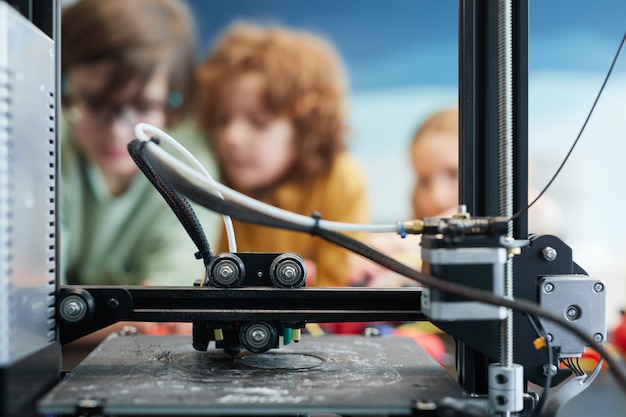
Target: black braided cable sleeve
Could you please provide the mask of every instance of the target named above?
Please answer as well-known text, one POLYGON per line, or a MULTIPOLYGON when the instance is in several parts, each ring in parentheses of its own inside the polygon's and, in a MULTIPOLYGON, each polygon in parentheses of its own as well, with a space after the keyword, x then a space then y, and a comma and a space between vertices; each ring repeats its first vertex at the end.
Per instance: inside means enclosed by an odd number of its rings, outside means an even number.
POLYGON ((150 161, 145 158, 145 154, 141 151, 144 146, 145 142, 135 139, 128 144, 128 151, 134 161, 143 173, 164 199, 170 207, 198 249, 200 258, 202 256, 205 267, 208 264, 212 255, 212 251, 201 224, 188 200, 168 184, 151 165, 150 161))

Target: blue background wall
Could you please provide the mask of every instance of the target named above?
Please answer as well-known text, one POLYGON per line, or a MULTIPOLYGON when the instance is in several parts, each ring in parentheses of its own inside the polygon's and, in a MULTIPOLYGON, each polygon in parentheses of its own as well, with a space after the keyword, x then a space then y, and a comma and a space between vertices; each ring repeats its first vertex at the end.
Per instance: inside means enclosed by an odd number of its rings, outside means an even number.
MULTIPOLYGON (((314 31, 331 39, 339 49, 347 64, 354 90, 385 88, 419 84, 455 84, 457 79, 456 58, 458 7, 457 0, 311 0, 187 0, 196 13, 201 44, 200 54, 205 55, 218 34, 234 19, 253 20, 266 23, 281 23, 314 31)), ((602 0, 598 1, 580 0, 530 0, 530 71, 548 68, 593 71, 604 71, 626 27, 626 0, 602 0)))

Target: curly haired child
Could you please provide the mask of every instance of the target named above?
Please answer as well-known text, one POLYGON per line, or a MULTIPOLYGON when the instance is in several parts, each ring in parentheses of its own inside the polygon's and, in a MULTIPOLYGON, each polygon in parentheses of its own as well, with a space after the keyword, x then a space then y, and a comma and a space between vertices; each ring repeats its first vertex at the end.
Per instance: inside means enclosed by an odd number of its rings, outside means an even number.
MULTIPOLYGON (((346 152, 345 79, 341 62, 333 47, 321 37, 310 33, 279 27, 265 27, 240 23, 229 28, 199 70, 198 83, 197 121, 207 135, 217 156, 222 182, 236 190, 283 209, 305 215, 320 212, 324 219, 344 222, 363 223, 369 221, 369 204, 364 172, 358 162, 346 152)), ((314 266, 317 286, 343 286, 348 284, 348 251, 313 236, 234 221, 239 252, 295 252, 307 259, 310 274, 314 266)), ((218 251, 227 251, 226 237, 223 233, 218 251)))

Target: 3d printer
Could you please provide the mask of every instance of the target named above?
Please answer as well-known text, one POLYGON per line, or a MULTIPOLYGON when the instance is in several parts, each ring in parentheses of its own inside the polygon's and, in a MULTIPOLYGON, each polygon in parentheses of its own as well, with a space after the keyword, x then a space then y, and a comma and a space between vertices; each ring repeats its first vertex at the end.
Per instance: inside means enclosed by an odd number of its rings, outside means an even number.
MULTIPOLYGON (((589 277, 573 260, 571 248, 554 236, 528 236, 525 209, 527 205, 527 37, 528 2, 459 1, 460 21, 459 59, 461 176, 460 197, 468 209, 449 219, 427 219, 416 228, 423 236, 424 274, 381 256, 370 248, 313 224, 312 232, 421 282, 425 288, 379 289, 323 289, 301 288, 307 270, 297 254, 225 254, 207 259, 208 281, 187 287, 60 287, 56 281, 56 221, 58 164, 55 138, 58 131, 58 56, 53 39, 57 36, 59 8, 51 3, 32 15, 47 23, 47 36, 5 3, 0 3, 0 25, 6 33, 0 44, 0 217, 2 228, 0 287, 0 393, 3 414, 136 415, 302 415, 320 413, 355 415, 530 415, 536 410, 551 411, 580 391, 582 376, 558 367, 560 358, 580 356, 588 344, 600 351, 606 336, 603 282, 589 277), (286 340, 299 338, 298 330, 308 322, 430 320, 457 340, 457 384, 421 350, 400 341, 343 339, 309 340, 274 356, 247 355, 236 366, 208 348, 210 341, 227 350, 243 349, 262 354, 286 340), (189 321, 194 323, 193 344, 176 338, 122 337, 112 339, 96 351, 90 362, 60 383, 60 345, 121 320, 150 321, 189 321), (527 387, 527 383, 562 388, 552 403, 543 404, 527 387), (245 271, 263 271, 273 286, 259 287, 245 271), (46 116, 34 120, 23 111, 26 107, 46 116), (33 145, 45 139, 47 147, 33 145)), ((231 214, 238 208, 206 194, 194 181, 169 168, 151 152, 149 143, 139 143, 136 150, 179 194, 231 214)))

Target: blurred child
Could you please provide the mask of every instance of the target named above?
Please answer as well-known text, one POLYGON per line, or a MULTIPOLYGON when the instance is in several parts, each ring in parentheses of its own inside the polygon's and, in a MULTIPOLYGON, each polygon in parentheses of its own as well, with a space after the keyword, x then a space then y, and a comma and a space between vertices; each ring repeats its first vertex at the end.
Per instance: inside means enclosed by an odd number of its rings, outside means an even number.
POLYGON ((459 183, 459 133, 458 110, 456 106, 437 111, 429 116, 420 126, 415 133, 410 144, 410 153, 415 182, 412 196, 413 218, 433 217, 449 217, 456 212, 458 205, 459 183))
MULTIPOLYGON (((427 117, 419 126, 411 139, 409 146, 409 155, 413 171, 414 183, 412 194, 412 210, 414 218, 435 217, 449 217, 456 212, 458 204, 458 111, 456 106, 438 110, 427 117)), ((375 234, 370 236, 369 243, 375 247, 416 269, 421 268, 420 246, 421 236, 408 236, 404 239, 396 234, 375 234)), ((417 284, 415 282, 383 268, 365 259, 354 259, 351 271, 351 279, 354 284, 378 287, 393 287, 417 284)))
MULTIPOLYGON (((449 107, 434 112, 421 123, 411 139, 409 146, 409 155, 415 180, 412 195, 412 210, 414 218, 435 217, 449 217, 456 212, 458 204, 458 167, 459 163, 458 140, 458 111, 456 107, 449 107)), ((449 372, 453 373, 453 360, 454 344, 451 338, 426 321, 420 322, 397 324, 390 326, 390 334, 411 337, 440 363, 446 366, 449 372)), ((403 239, 398 234, 375 234, 370 236, 369 244, 417 270, 421 268, 420 242, 422 236, 410 235, 403 239)), ((385 269, 365 259, 354 258, 350 276, 354 284, 375 287, 393 287, 414 286, 419 284, 397 273, 385 269)))
MULTIPOLYGON (((199 123, 205 130, 216 153, 223 182, 236 190, 277 207, 308 216, 317 211, 324 219, 344 222, 365 223, 370 219, 364 172, 359 164, 346 152, 345 81, 340 59, 329 43, 314 34, 277 27, 265 28, 249 24, 235 24, 225 33, 199 71, 199 82, 197 115, 199 123)), ((349 252, 317 237, 235 221, 234 226, 239 252, 297 252, 309 261, 309 269, 316 268, 316 286, 342 286, 348 284, 348 264, 349 252)), ((228 251, 224 233, 218 251, 228 251)))
MULTIPOLYGON (((459 198, 459 108, 455 105, 440 109, 429 115, 419 126, 412 138, 409 147, 409 153, 414 176, 414 184, 412 194, 412 212, 414 218, 437 217, 450 217, 458 210, 459 198)), ((421 268, 420 245, 421 236, 408 236, 404 240, 394 233, 383 235, 372 235, 369 240, 372 245, 417 269, 421 268)), ((411 285, 412 282, 396 274, 389 272, 366 260, 355 259, 351 274, 353 282, 376 287, 406 285, 411 285)), ((550 197, 544 195, 529 211, 529 231, 533 233, 554 233, 559 231, 561 214, 559 207, 550 197)), ((537 193, 530 189, 529 196, 533 196, 537 193)))
MULTIPOLYGON (((62 15, 63 128, 61 141, 62 191, 61 215, 62 231, 62 281, 67 284, 124 285, 154 284, 163 285, 193 285, 194 280, 203 277, 203 263, 194 259, 196 248, 166 203, 139 170, 127 151, 126 145, 135 137, 133 129, 136 123, 145 122, 160 128, 170 127, 183 118, 193 101, 195 53, 195 42, 192 19, 185 5, 177 0, 81 0, 65 8, 62 15)), ((183 134, 173 133, 206 164, 211 164, 210 148, 188 127, 183 134)), ((219 216, 207 211, 198 211, 210 241, 219 226, 219 216)))
MULTIPOLYGON (((165 201, 139 170, 127 151, 127 145, 134 137, 134 125, 142 121, 168 130, 185 117, 193 101, 195 61, 195 38, 192 19, 184 3, 177 0, 80 0, 64 8, 62 16, 62 76, 61 195, 61 283, 66 284, 89 285, 191 285, 204 274, 204 264, 193 257, 197 249, 165 201)), ((209 148, 190 122, 176 124, 178 130, 170 131, 211 170, 215 168, 209 148)), ((93 345, 115 330, 124 328, 123 322, 63 347, 65 365, 81 359, 93 345), (76 360, 66 359, 76 351, 76 360)), ((210 242, 215 242, 221 219, 216 214, 199 207, 196 212, 210 242)), ((143 332, 191 332, 188 324, 132 323, 143 332)))

